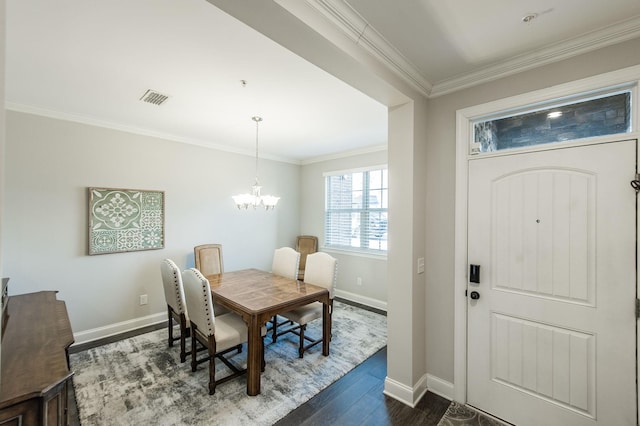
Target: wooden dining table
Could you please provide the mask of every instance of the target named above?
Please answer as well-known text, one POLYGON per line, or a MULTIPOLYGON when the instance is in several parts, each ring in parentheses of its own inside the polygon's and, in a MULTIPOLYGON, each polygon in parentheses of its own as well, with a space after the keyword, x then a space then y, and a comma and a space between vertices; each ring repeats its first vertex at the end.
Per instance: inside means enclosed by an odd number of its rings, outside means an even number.
POLYGON ((317 301, 323 303, 323 339, 322 352, 324 356, 328 356, 331 331, 331 324, 329 292, 326 288, 275 275, 271 273, 255 269, 242 270, 206 276, 210 284, 214 304, 219 304, 240 315, 246 323, 248 328, 247 387, 247 395, 254 396, 260 394, 260 381, 261 377, 263 344, 261 329, 275 315, 317 301))

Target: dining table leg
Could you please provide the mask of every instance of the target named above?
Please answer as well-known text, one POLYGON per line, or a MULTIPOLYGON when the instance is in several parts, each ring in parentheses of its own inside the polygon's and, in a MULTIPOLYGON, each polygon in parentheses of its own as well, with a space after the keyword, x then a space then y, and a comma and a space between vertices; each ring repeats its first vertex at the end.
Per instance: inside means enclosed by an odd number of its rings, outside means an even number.
POLYGON ((252 317, 248 329, 248 344, 247 367, 247 394, 250 396, 257 396, 260 392, 260 383, 262 366, 261 345, 261 327, 258 321, 257 317, 252 317))

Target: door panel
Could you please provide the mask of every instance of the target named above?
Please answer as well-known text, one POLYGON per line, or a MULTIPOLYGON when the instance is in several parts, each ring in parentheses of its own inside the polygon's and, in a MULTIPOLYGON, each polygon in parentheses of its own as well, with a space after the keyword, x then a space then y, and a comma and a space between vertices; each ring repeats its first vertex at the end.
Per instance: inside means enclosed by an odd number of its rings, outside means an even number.
POLYGON ((635 353, 636 349, 635 314, 636 289, 635 193, 629 185, 636 168, 636 141, 620 142, 552 150, 498 157, 472 159, 469 163, 469 189, 468 262, 482 266, 482 284, 469 283, 469 291, 478 291, 481 297, 468 304, 468 404, 518 425, 636 425, 635 353))
POLYGON ((590 416, 595 418, 595 335, 569 330, 499 314, 493 313, 491 317, 491 347, 493 372, 491 376, 492 380, 544 399, 557 405, 579 410, 590 416))
POLYGON ((491 237, 494 242, 493 268, 496 272, 496 287, 517 292, 523 292, 532 296, 551 297, 568 301, 593 304, 595 279, 593 275, 595 262, 594 238, 595 208, 595 175, 563 169, 541 168, 508 175, 492 182, 491 194, 495 194, 493 199, 491 216, 494 220, 491 237))

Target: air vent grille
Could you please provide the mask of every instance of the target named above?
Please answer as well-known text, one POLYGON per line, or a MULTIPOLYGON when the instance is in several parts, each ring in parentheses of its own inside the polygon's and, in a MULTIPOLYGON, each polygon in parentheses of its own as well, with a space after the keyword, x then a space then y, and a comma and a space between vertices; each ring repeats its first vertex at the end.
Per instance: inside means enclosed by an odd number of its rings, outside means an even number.
POLYGON ((140 99, 142 101, 156 105, 160 105, 164 103, 169 97, 168 95, 165 95, 153 90, 149 89, 143 95, 140 99))

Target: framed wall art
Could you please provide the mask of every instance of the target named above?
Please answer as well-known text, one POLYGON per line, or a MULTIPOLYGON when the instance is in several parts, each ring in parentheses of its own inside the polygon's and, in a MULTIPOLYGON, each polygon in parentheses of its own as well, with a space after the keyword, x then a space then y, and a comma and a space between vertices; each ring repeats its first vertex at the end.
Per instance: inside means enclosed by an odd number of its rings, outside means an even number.
POLYGON ((164 248, 164 191, 157 191, 89 187, 89 255, 160 249, 164 248))

